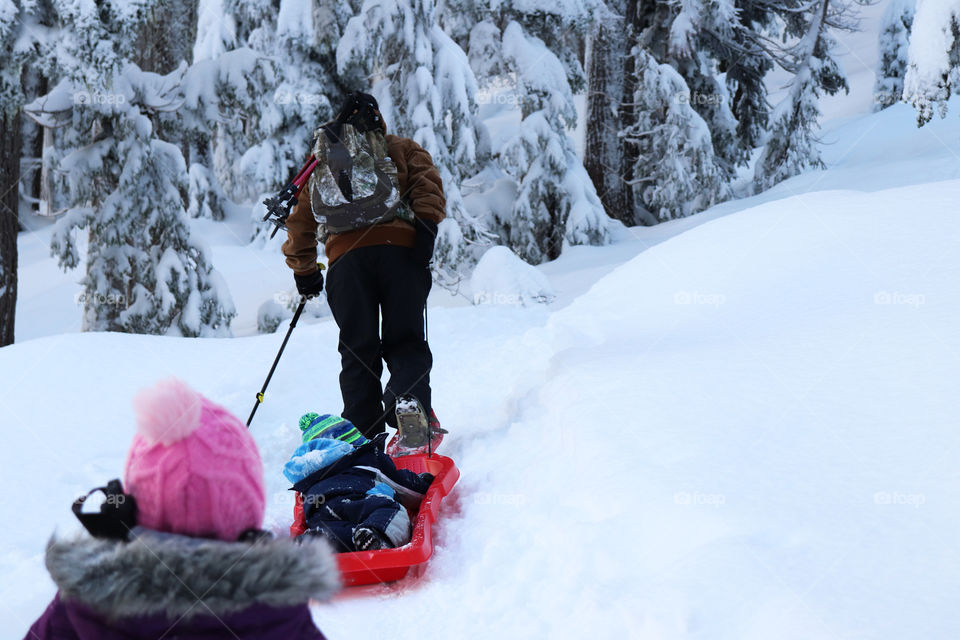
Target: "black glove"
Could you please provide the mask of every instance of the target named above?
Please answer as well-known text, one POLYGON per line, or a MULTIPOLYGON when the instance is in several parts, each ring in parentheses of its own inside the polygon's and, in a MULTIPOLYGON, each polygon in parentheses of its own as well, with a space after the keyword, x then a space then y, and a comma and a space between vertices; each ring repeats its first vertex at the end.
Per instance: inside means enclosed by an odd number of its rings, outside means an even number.
POLYGON ((428 267, 433 255, 438 226, 436 222, 416 217, 415 221, 416 235, 412 255, 414 263, 425 268, 428 267))
POLYGON ((318 295, 323 290, 324 280, 322 272, 319 268, 318 270, 308 275, 294 275, 295 280, 298 292, 303 296, 310 297, 318 295))

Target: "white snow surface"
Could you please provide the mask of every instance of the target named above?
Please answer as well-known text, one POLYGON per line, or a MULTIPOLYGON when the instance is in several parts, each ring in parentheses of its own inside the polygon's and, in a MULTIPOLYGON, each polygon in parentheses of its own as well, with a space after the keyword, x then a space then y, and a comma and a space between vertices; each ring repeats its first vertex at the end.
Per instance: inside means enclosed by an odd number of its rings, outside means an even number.
MULTIPOLYGON (((577 247, 544 268, 560 297, 551 306, 461 305, 440 290, 430 312, 436 410, 450 433, 443 445, 463 474, 437 528, 435 553, 422 577, 346 593, 334 602, 313 607, 317 624, 331 638, 421 637, 428 620, 442 621, 444 637, 819 638, 942 638, 956 635, 960 526, 955 507, 960 488, 953 452, 960 446, 955 397, 960 336, 957 330, 960 223, 952 208, 960 195, 957 159, 940 158, 940 174, 928 170, 942 148, 927 136, 957 136, 950 119, 917 131, 893 127, 913 114, 894 107, 830 131, 840 140, 862 140, 845 155, 862 163, 798 177, 763 195, 650 229, 631 229, 611 247, 577 247)), ((219 340, 64 332, 0 349, 6 435, 0 467, 5 488, 1 637, 19 638, 55 591, 41 560, 48 533, 76 529, 68 504, 82 492, 120 474, 134 427, 130 400, 137 389, 174 374, 245 419, 279 344, 279 334, 219 340)), ((252 426, 268 470, 268 526, 282 533, 293 508, 281 466, 299 442, 296 421, 303 411, 336 412, 340 407, 335 324, 324 317, 298 326, 252 426)), ((32 319, 50 330, 64 284, 36 292, 56 268, 32 248, 38 234, 23 233, 21 271, 32 319)), ((231 256, 221 245, 216 261, 241 303, 239 282, 286 268, 231 256)))
MULTIPOLYGON (((463 474, 435 529, 436 550, 424 573, 395 584, 348 590, 331 603, 313 605, 314 619, 330 640, 354 638, 612 638, 733 640, 954 638, 960 631, 959 477, 954 455, 960 446, 955 385, 960 373, 960 220, 954 211, 960 195, 960 118, 936 119, 917 130, 914 110, 903 103, 868 116, 873 77, 856 81, 864 90, 828 114, 821 137, 827 170, 804 173, 752 198, 723 203, 697 215, 648 228, 618 229, 612 245, 567 247, 559 260, 537 267, 558 295, 551 305, 483 304, 434 288, 429 318, 436 411, 449 432, 440 451, 454 458, 463 474)), ((69 508, 71 500, 121 473, 135 425, 131 401, 137 390, 174 374, 245 420, 285 332, 256 336, 257 310, 266 300, 287 306, 293 281, 273 242, 252 245, 249 208, 236 206, 225 222, 191 220, 192 234, 206 242, 238 308, 233 339, 197 339, 80 332, 79 270, 63 274, 49 255, 50 225, 31 219, 20 238, 17 344, 0 349, 4 440, 0 461, 2 535, 0 639, 21 638, 55 593, 42 561, 49 533, 78 530, 69 508)), ((269 527, 282 535, 290 520, 293 500, 280 470, 300 441, 297 421, 302 412, 339 412, 337 329, 329 315, 311 313, 296 328, 251 428, 265 462, 269 527)))

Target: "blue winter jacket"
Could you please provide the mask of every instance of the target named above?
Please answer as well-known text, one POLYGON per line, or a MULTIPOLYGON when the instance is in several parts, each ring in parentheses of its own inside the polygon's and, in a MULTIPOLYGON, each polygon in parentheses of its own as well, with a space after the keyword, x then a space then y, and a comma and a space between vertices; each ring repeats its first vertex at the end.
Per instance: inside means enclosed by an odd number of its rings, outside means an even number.
POLYGON ((354 534, 359 527, 371 529, 390 546, 399 547, 410 541, 410 522, 407 508, 415 513, 434 476, 428 474, 416 474, 408 470, 397 469, 392 459, 380 450, 379 443, 387 434, 381 434, 378 438, 359 447, 337 440, 320 437, 300 445, 283 468, 284 475, 294 484, 292 488, 301 493, 308 534, 319 534, 329 539, 339 551, 355 551, 354 534))

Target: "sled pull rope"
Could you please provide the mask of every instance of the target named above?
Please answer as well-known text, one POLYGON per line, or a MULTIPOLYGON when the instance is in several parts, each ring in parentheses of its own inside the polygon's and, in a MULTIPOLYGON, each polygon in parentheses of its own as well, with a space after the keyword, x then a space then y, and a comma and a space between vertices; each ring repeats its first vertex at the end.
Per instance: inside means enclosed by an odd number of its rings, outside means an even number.
MULTIPOLYGON (((433 454, 432 449, 432 436, 430 422, 431 416, 427 415, 428 426, 427 433, 427 438, 428 458, 432 458, 433 454)), ((429 339, 428 322, 428 305, 425 299, 424 306, 424 320, 425 340, 428 344, 429 339)), ((431 413, 433 410, 431 406, 431 413)))

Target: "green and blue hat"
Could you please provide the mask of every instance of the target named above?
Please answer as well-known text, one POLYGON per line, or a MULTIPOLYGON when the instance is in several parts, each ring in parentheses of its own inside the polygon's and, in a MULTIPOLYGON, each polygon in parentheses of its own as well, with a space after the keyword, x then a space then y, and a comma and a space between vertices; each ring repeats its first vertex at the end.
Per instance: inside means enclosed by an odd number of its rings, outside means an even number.
POLYGON ((323 437, 342 441, 355 446, 360 446, 369 442, 352 423, 338 416, 327 414, 318 414, 313 411, 300 417, 299 426, 302 432, 302 442, 306 443, 319 437, 323 437))

